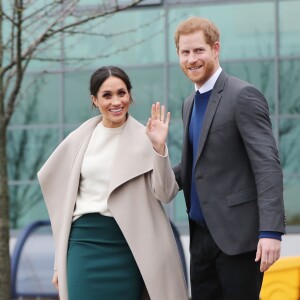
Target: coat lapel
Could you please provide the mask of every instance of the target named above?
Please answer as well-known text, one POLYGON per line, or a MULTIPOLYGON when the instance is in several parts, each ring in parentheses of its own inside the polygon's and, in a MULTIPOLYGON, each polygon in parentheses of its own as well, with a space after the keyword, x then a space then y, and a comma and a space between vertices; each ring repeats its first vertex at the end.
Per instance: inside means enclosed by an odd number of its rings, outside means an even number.
POLYGON ((153 149, 151 144, 145 132, 145 127, 140 123, 130 116, 129 116, 122 133, 112 168, 112 172, 111 183, 109 190, 109 194, 117 187, 130 180, 153 169, 153 149))
MULTIPOLYGON (((62 199, 61 190, 61 186, 68 186, 71 190, 67 191, 69 205, 75 205, 76 198, 81 167, 85 152, 94 129, 101 120, 101 117, 97 116, 89 120, 68 136, 53 153, 39 172, 38 175, 45 199, 51 211, 55 211, 56 207, 62 199)), ((145 127, 133 118, 129 116, 122 133, 112 168, 112 173, 111 184, 109 188, 109 194, 120 185, 131 179, 149 171, 153 169, 153 148, 145 132, 145 127)))
POLYGON ((49 158, 38 173, 38 177, 50 215, 55 214, 57 210, 57 206, 62 206, 62 203, 66 203, 65 205, 68 209, 68 211, 72 213, 71 206, 74 206, 75 204, 82 161, 92 133, 94 128, 99 122, 101 120, 99 116, 88 120, 77 129, 70 134, 56 149, 49 158))
POLYGON ((204 147, 210 127, 212 123, 215 114, 220 101, 222 97, 222 91, 224 90, 224 86, 228 76, 226 73, 222 72, 221 73, 219 77, 216 82, 211 94, 208 105, 205 115, 198 147, 196 161, 198 161, 204 147))

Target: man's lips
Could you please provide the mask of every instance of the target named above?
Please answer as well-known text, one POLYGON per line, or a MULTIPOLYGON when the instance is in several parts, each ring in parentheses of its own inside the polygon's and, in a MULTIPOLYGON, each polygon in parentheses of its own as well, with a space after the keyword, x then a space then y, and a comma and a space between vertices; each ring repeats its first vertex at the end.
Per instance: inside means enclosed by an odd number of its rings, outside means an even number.
POLYGON ((194 71, 198 70, 203 66, 196 66, 195 67, 191 67, 187 68, 191 71, 194 71))

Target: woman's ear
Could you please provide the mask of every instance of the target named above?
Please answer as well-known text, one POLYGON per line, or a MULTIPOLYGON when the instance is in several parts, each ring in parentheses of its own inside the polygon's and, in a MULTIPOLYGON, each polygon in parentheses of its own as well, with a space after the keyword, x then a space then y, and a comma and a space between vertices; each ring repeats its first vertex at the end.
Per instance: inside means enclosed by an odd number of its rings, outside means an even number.
POLYGON ((97 98, 95 96, 91 95, 92 105, 98 108, 97 98))

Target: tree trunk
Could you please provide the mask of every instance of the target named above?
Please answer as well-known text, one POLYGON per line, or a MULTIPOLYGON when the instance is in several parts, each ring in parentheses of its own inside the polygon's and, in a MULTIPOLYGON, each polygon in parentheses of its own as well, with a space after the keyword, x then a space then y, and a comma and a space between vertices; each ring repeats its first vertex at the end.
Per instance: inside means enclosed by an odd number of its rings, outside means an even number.
MULTIPOLYGON (((10 289, 10 266, 9 243, 9 204, 8 185, 7 178, 6 145, 6 127, 3 118, 3 114, 0 117, 0 300, 11 300, 10 289)), ((0 99, 0 105, 4 105, 3 104, 2 99, 0 99)))

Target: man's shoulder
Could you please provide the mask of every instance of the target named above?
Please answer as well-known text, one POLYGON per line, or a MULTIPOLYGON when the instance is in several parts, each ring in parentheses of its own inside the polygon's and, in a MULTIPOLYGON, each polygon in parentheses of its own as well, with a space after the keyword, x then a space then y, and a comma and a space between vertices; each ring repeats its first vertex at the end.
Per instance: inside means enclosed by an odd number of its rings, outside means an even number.
POLYGON ((237 87, 238 88, 250 87, 254 87, 251 83, 245 80, 240 78, 233 75, 228 74, 227 77, 227 84, 232 87, 233 86, 237 87))

